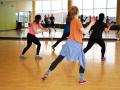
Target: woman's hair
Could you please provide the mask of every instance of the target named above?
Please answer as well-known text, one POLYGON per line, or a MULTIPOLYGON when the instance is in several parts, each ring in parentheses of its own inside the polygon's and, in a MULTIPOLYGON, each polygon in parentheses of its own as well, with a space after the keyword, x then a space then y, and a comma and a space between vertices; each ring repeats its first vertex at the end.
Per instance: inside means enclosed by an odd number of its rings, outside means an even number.
POLYGON ((105 17, 103 13, 100 13, 99 16, 99 20, 97 21, 103 21, 105 17))
POLYGON ((40 19, 41 21, 41 16, 40 15, 36 15, 35 18, 34 22, 39 23, 40 19))
POLYGON ((70 25, 71 20, 69 12, 68 12, 66 20, 66 24, 70 25))
POLYGON ((76 6, 72 6, 70 10, 69 9, 70 21, 74 18, 75 15, 79 13, 79 11, 77 7, 76 6))

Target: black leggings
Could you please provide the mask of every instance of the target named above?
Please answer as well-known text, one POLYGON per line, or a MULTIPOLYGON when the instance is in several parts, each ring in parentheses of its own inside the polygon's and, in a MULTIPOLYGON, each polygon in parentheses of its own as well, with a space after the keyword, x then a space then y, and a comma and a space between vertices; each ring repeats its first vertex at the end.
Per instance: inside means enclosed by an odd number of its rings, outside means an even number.
MULTIPOLYGON (((59 63, 64 59, 64 56, 60 55, 54 60, 56 61, 53 61, 49 68, 50 71, 54 70, 59 63)), ((85 69, 81 66, 80 65, 79 72, 80 73, 84 73, 85 69)))
POLYGON ((39 55, 40 47, 41 47, 41 43, 40 43, 38 38, 36 37, 34 37, 36 36, 29 33, 27 35, 27 45, 24 49, 22 53, 24 55, 27 50, 31 47, 32 43, 32 42, 37 45, 37 48, 36 55, 39 55))
POLYGON ((66 33, 64 33, 60 39, 52 46, 55 47, 62 41, 66 39, 67 39, 68 35, 69 37, 70 32, 66 33))
POLYGON ((101 47, 101 51, 102 55, 101 53, 101 58, 103 58, 105 53, 105 48, 106 50, 105 44, 103 39, 100 39, 90 38, 86 47, 85 49, 84 47, 84 53, 86 53, 94 44, 95 43, 99 44, 101 47))

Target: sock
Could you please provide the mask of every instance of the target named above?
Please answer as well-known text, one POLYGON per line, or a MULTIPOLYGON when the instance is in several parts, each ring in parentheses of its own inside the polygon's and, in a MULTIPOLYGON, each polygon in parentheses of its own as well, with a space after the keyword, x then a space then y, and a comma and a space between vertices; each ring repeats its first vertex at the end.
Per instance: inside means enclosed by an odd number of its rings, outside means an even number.
POLYGON ((48 71, 47 70, 46 75, 49 75, 51 71, 49 68, 48 71))
POLYGON ((19 55, 23 57, 24 55, 23 54, 19 55))
POLYGON ((80 79, 82 82, 83 78, 83 73, 80 73, 80 79))

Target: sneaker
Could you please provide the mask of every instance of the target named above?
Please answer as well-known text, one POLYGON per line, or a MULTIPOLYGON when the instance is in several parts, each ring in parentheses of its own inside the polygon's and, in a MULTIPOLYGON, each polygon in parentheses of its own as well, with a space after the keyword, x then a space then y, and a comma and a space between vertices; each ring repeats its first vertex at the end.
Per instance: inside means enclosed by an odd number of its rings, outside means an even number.
POLYGON ((86 83, 88 81, 84 80, 80 80, 79 83, 82 84, 86 83))
POLYGON ((102 57, 101 60, 104 61, 107 59, 104 57, 102 57))
POLYGON ((35 59, 38 60, 39 59, 43 59, 41 56, 37 55, 36 54, 35 59))
POLYGON ((46 73, 41 79, 44 80, 46 80, 48 76, 46 73))
POLYGON ((21 59, 25 59, 27 58, 23 55, 20 55, 19 58, 21 59))

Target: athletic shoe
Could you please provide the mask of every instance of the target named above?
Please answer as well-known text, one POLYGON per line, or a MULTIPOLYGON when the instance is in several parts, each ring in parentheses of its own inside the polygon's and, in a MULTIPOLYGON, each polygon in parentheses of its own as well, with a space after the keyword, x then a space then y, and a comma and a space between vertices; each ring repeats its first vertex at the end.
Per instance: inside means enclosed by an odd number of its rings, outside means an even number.
POLYGON ((80 80, 79 83, 82 84, 86 83, 88 81, 84 80, 80 80))
POLYGON ((104 61, 107 59, 104 57, 102 57, 101 60, 104 61))
POLYGON ((46 73, 41 79, 44 80, 46 80, 48 76, 46 73))
POLYGON ((25 59, 27 58, 23 55, 20 55, 19 58, 21 59, 25 59))

